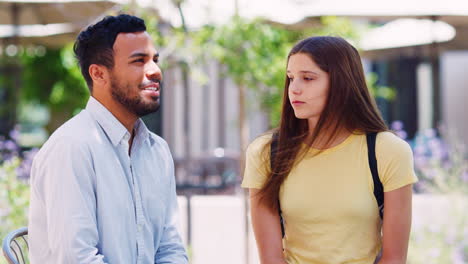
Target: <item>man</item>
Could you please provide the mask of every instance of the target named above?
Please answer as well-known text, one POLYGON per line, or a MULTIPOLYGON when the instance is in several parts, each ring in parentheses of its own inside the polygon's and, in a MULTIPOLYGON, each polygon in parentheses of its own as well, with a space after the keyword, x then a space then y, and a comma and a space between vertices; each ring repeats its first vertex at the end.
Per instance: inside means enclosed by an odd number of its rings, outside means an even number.
POLYGON ((33 164, 31 179, 31 198, 29 223, 30 257, 32 263, 43 264, 106 263, 119 264, 142 263, 189 263, 176 226, 177 210, 173 161, 166 142, 148 130, 139 117, 156 111, 159 107, 162 74, 158 66, 158 55, 142 19, 127 15, 120 15, 115 17, 110 16, 81 32, 75 43, 74 50, 91 93, 86 109, 57 129, 38 153, 33 164))

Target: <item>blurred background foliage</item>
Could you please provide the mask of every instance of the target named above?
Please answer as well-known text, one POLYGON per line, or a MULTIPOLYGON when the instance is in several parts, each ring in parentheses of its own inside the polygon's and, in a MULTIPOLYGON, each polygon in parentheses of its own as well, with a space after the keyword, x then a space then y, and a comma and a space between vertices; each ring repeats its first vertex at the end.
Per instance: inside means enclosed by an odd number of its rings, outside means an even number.
MULTIPOLYGON (((161 66, 163 70, 174 65, 186 65, 192 74, 202 82, 208 78, 199 64, 212 59, 217 59, 225 71, 225 77, 231 78, 237 85, 247 88, 249 93, 255 93, 255 98, 259 98, 261 109, 268 113, 272 128, 278 124, 285 78, 286 59, 289 49, 300 39, 313 35, 339 35, 353 42, 359 38, 360 27, 344 17, 322 17, 316 25, 305 30, 295 30, 256 20, 248 20, 234 16, 229 23, 218 25, 211 24, 198 29, 187 32, 184 26, 174 27, 158 20, 157 16, 150 10, 138 10, 139 15, 146 20, 148 31, 154 39, 156 47, 161 48, 161 66)), ((59 49, 46 49, 42 52, 29 52, 25 49, 20 50, 19 57, 22 67, 19 93, 18 112, 23 113, 22 109, 39 109, 48 111, 48 120, 45 126, 48 135, 85 106, 89 93, 73 54, 73 43, 59 49)), ((368 76, 370 89, 375 96, 391 100, 395 97, 395 89, 388 87, 377 89, 376 82, 377 78, 375 74, 368 76)), ((0 90, 11 85, 11 77, 3 75, 0 79, 0 90)), ((3 54, 0 58, 0 65, 9 59, 3 54)), ((28 126, 27 120, 18 120, 28 126)), ((256 102, 246 101, 248 105, 256 102)))
POLYGON ((73 45, 70 44, 60 49, 48 49, 43 56, 23 54, 21 58, 23 69, 21 99, 22 102, 32 104, 39 104, 46 107, 50 113, 50 117, 47 126, 47 132, 52 132, 74 114, 85 106, 89 95, 88 89, 75 60, 73 52, 73 45))
MULTIPOLYGON (((347 19, 336 17, 323 17, 313 26, 304 31, 281 27, 258 20, 248 20, 238 17, 232 17, 231 21, 223 25, 210 24, 196 30, 188 31, 183 27, 174 27, 162 21, 150 10, 137 10, 138 15, 145 19, 148 30, 160 52, 160 67, 164 70, 177 65, 181 65, 201 82, 206 82, 207 76, 202 65, 213 59, 217 60, 224 71, 224 76, 234 81, 238 86, 246 89, 246 105, 247 109, 253 104, 259 105, 269 116, 271 128, 279 123, 282 96, 284 88, 286 61, 288 50, 300 39, 314 35, 338 35, 357 42, 361 28, 347 19)), ((35 148, 27 152, 23 150, 39 146, 55 129, 85 106, 89 93, 73 54, 72 43, 60 49, 45 49, 41 52, 29 52, 25 48, 18 57, 22 65, 21 76, 22 81, 17 105, 3 105, 0 109, 0 115, 4 115, 12 107, 18 107, 17 119, 20 126, 10 133, 0 138, 0 237, 4 236, 6 231, 26 224, 27 207, 29 194, 29 188, 25 180, 28 176, 35 148)), ((468 196, 468 170, 466 162, 467 152, 447 130, 445 137, 441 137, 433 130, 426 131, 411 140, 407 139, 402 123, 392 123, 392 129, 411 144, 415 155, 415 168, 420 180, 415 187, 417 192, 448 195, 468 196)), ((462 210, 457 207, 452 218, 446 218, 445 229, 435 230, 425 227, 416 227, 411 237, 409 263, 429 263, 425 257, 428 248, 435 248, 432 252, 435 263, 461 263, 454 260, 468 260, 468 222, 462 210), (447 234, 451 234, 457 230, 461 233, 447 238, 447 234), (439 241, 451 241, 448 244, 439 241), (458 246, 452 248, 451 243, 458 246)), ((389 101, 396 99, 396 90, 392 87, 378 85, 378 77, 374 72, 366 75, 368 86, 374 97, 389 101)), ((5 92, 5 87, 12 84, 11 76, 0 74, 0 95, 5 92)), ((0 65, 12 64, 11 59, 3 53, 0 57, 0 65)))

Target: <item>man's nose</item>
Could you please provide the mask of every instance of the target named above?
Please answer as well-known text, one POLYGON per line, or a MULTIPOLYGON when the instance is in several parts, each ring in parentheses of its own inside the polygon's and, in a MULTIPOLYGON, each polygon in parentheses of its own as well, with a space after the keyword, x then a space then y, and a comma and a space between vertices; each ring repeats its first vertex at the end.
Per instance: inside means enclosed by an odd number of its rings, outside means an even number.
POLYGON ((162 81, 162 74, 161 70, 157 64, 153 61, 151 61, 146 70, 146 77, 150 80, 155 80, 162 81))

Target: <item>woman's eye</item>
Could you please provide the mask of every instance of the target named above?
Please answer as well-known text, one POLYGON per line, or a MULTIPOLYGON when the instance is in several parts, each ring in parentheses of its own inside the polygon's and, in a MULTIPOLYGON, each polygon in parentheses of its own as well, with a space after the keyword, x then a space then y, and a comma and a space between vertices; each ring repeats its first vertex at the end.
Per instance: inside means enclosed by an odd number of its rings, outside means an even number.
POLYGON ((306 81, 310 81, 314 79, 309 77, 308 77, 304 77, 305 82, 306 81))
POLYGON ((144 59, 138 59, 132 62, 139 62, 143 63, 144 61, 144 59))

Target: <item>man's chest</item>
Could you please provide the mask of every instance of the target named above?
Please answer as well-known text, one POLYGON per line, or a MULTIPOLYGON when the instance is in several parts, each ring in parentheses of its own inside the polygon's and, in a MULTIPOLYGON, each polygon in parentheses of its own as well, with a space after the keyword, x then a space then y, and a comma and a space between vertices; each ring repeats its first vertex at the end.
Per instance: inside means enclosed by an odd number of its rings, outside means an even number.
POLYGON ((133 151, 130 157, 124 149, 102 148, 94 151, 95 154, 93 158, 95 177, 95 194, 99 205, 98 212, 104 215, 112 217, 121 217, 124 215, 130 215, 136 217, 144 217, 150 220, 161 216, 161 211, 163 211, 169 195, 170 177, 170 168, 163 160, 153 153, 141 150, 133 151))

